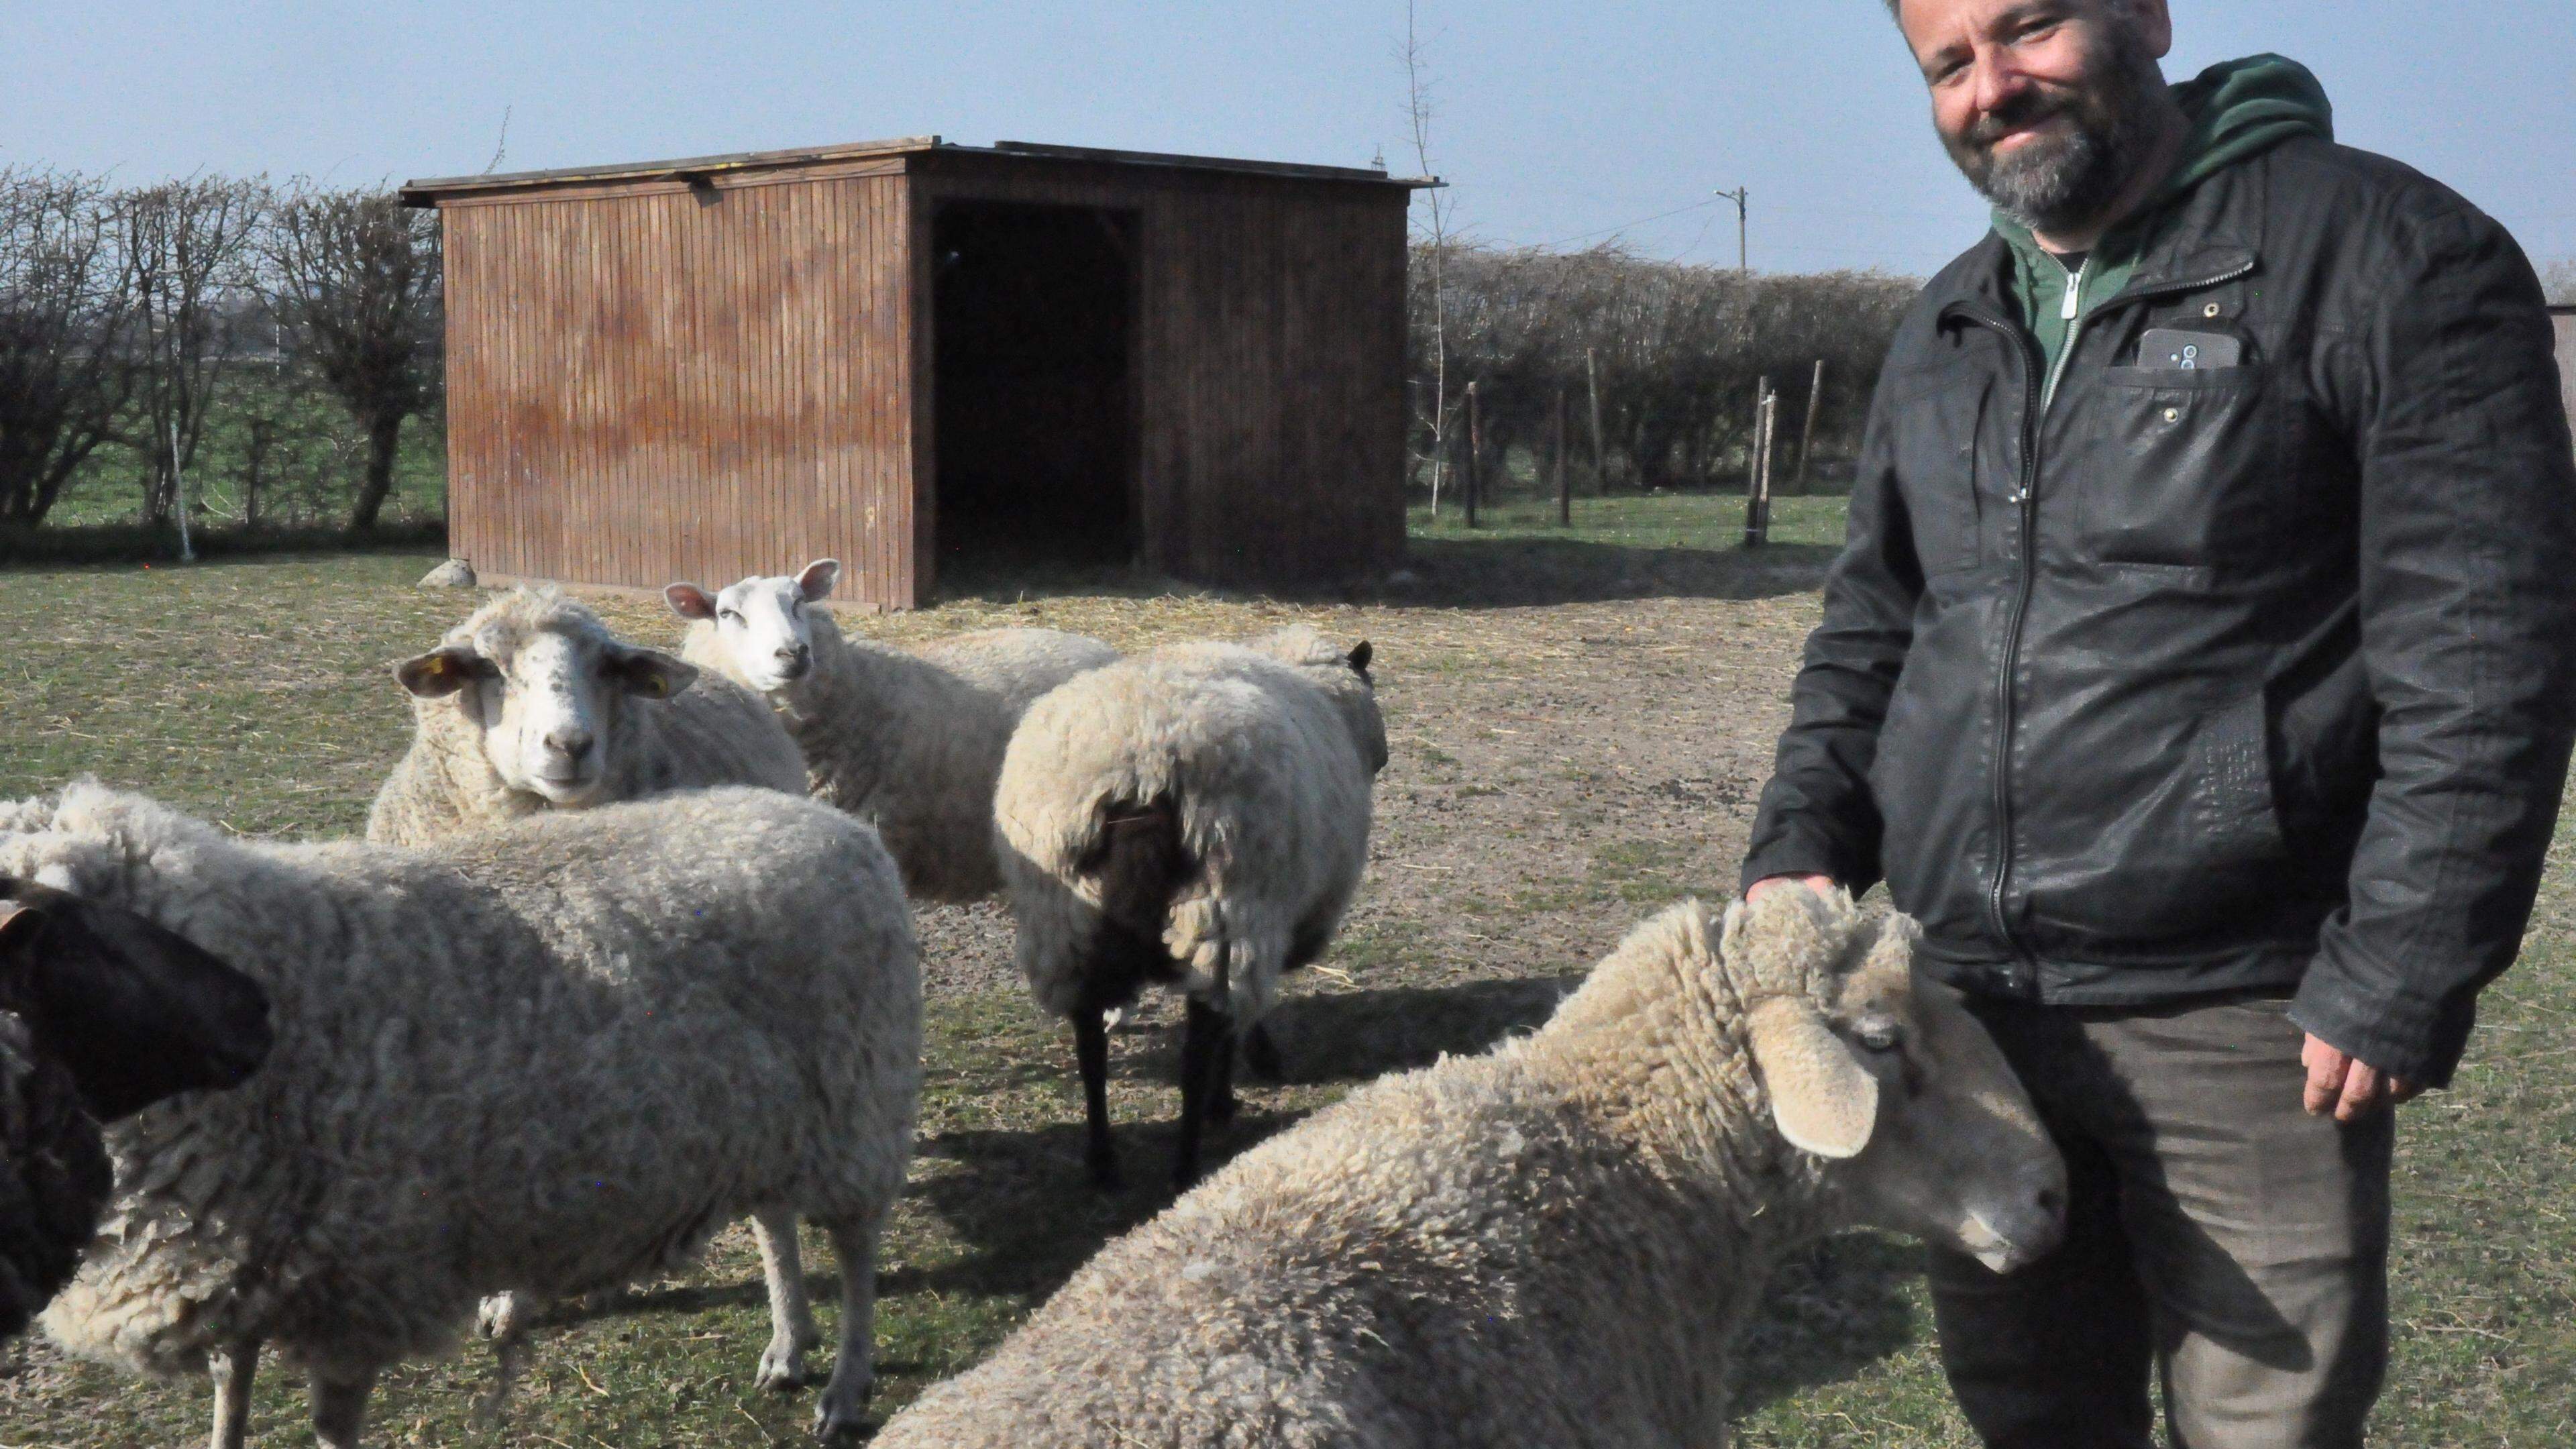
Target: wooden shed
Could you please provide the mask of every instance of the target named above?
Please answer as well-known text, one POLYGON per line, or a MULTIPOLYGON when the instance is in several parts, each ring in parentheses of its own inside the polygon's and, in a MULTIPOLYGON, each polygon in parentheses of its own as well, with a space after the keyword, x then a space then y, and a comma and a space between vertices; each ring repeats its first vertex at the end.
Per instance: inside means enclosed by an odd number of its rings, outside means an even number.
POLYGON ((2576 427, 2576 305, 2553 305, 2550 310, 2556 331, 2556 351, 2563 397, 2571 424, 2576 427))
POLYGON ((826 148, 409 182, 403 200, 441 212, 445 252, 451 551, 488 577, 654 587, 680 577, 716 584, 830 555, 844 560, 844 598, 885 609, 925 603, 942 566, 1129 562, 1199 582, 1253 586, 1358 576, 1389 568, 1403 553, 1405 261, 1410 182, 1378 171, 1012 143, 970 148, 925 137, 826 148))

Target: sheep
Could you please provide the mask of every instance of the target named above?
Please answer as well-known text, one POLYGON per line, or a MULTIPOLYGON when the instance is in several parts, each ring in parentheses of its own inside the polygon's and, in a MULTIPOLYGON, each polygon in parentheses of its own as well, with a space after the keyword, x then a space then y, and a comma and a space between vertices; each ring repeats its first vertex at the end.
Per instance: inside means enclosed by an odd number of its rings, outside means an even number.
POLYGON ((1373 778, 1388 758, 1365 642, 1345 654, 1301 624, 1246 645, 1200 642, 1163 646, 1068 681, 1031 708, 1003 759, 993 823, 1017 927, 1018 962, 1042 1008, 1071 1020, 1087 1109, 1086 1162, 1102 1188, 1120 1180, 1106 1112, 1106 1011, 1131 1003, 1147 982, 1176 986, 1186 994, 1176 1186, 1196 1180, 1203 1122, 1231 1120, 1232 1034, 1241 1028, 1254 1066, 1275 1072, 1275 1056, 1255 1034, 1287 971, 1312 962, 1332 939, 1366 864, 1373 778))
MULTIPOLYGON (((413 701, 414 742, 374 798, 367 838, 386 844, 423 845, 544 810, 584 808, 678 788, 742 783, 802 794, 806 768, 794 742, 759 698, 663 653, 625 644, 587 607, 554 591, 521 589, 492 600, 447 634, 440 648, 401 663, 394 673, 413 701)), ((792 1336, 812 1341, 793 1220, 772 1215, 754 1224, 763 1256, 792 1286, 782 1301, 797 1320, 792 1336)), ((482 1306, 481 1326, 496 1342, 513 1343, 532 1309, 518 1294, 500 1294, 482 1306)), ((764 1362, 760 1382, 773 1390, 793 1387, 797 1379, 779 1362, 764 1362)), ((512 1365, 503 1363, 501 1391, 506 1392, 512 1365)))
POLYGON ((26 881, 0 877, 0 1342, 16 1336, 70 1277, 112 1191, 111 1173, 100 1128, 184 1090, 235 1087, 262 1063, 270 1045, 266 997, 255 982, 177 939, 140 969, 130 969, 110 947, 120 923, 96 918, 80 901, 26 881))
MULTIPOLYGON (((272 1343, 310 1372, 315 1430, 326 1449, 355 1445, 373 1378, 385 1364, 444 1346, 480 1296, 506 1287, 562 1295, 623 1283, 686 1262, 721 1224, 756 1208, 820 1222, 839 1254, 844 1308, 838 1354, 815 1418, 827 1436, 855 1433, 871 1383, 874 1237, 905 1182, 920 1082, 921 1008, 916 946, 895 869, 869 828, 801 797, 731 786, 529 818, 419 851, 355 842, 287 845, 241 841, 150 801, 81 781, 63 792, 42 832, 0 839, 0 870, 76 894, 95 912, 163 927, 257 979, 272 1001, 276 1041, 267 1068, 237 1092, 166 1102, 108 1130, 118 1196, 86 1263, 44 1316, 45 1330, 68 1350, 146 1372, 214 1371, 216 1449, 239 1449, 257 1355, 272 1343)), ((804 1345, 774 1340, 769 1350, 790 1370, 804 1345)))
POLYGON ((916 900, 957 904, 989 897, 1001 886, 990 843, 994 785, 1011 732, 1031 703, 1066 680, 1117 658, 1117 651, 1098 640, 1053 630, 1018 628, 968 633, 909 652, 844 634, 818 604, 831 595, 841 566, 822 558, 792 577, 748 577, 712 596, 694 583, 673 583, 664 592, 671 610, 690 622, 681 657, 766 697, 805 754, 813 795, 877 825, 916 900))
POLYGON ((1093 1260, 984 1363, 927 1393, 878 1435, 875 1449, 1050 1449, 1128 1443, 1179 1449, 1376 1449, 1703 1446, 1723 1443, 1730 1344, 1776 1265, 1799 1245, 1846 1226, 1869 1223, 1956 1245, 2002 1272, 2044 1255, 2062 1234, 2063 1165, 2001 1053, 1948 990, 1911 975, 1908 926, 1864 922, 1848 898, 1794 890, 1730 908, 1721 926, 1691 901, 1636 928, 1537 1034, 1375 1083, 1244 1156, 1093 1260))
POLYGON ((424 845, 550 809, 577 809, 679 788, 741 783, 803 794, 806 767, 794 744, 760 700, 667 654, 621 642, 587 607, 552 590, 518 589, 487 603, 446 635, 440 647, 399 664, 394 674, 411 697, 416 726, 413 742, 374 798, 366 838, 385 844, 424 845))

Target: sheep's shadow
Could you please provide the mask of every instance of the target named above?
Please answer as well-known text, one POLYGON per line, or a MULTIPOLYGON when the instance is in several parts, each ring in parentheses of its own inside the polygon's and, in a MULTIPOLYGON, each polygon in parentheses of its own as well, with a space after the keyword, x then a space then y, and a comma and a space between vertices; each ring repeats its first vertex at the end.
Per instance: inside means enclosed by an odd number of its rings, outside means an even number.
MULTIPOLYGON (((1654 547, 1583 540, 1505 536, 1490 538, 1411 538, 1403 563, 1382 577, 1334 583, 1283 581, 1231 591, 1276 597, 1410 607, 1516 607, 1651 598, 1759 599, 1808 592, 1818 587, 1837 549, 1824 545, 1778 543, 1757 550, 1682 545, 1654 547)), ((936 592, 942 600, 973 599, 1007 602, 1055 596, 1114 594, 1149 596, 1191 586, 1143 569, 1051 563, 1040 560, 943 559, 936 592)))
POLYGON ((1504 1037, 1536 1029, 1584 978, 1578 975, 1475 981, 1440 987, 1402 987, 1303 994, 1283 1000, 1265 1020, 1279 1053, 1283 1084, 1303 1085, 1360 1080, 1432 1064, 1442 1056, 1479 1053, 1504 1037))
POLYGON ((1929 1328, 1918 1324, 1905 1285, 1921 1275, 1923 1250, 1917 1244, 1875 1233, 1854 1232, 1827 1239, 1792 1257, 1774 1276, 1738 1348, 1730 1417, 1740 1418, 1819 1385, 1847 1379, 1869 1365, 1904 1349, 1929 1328))

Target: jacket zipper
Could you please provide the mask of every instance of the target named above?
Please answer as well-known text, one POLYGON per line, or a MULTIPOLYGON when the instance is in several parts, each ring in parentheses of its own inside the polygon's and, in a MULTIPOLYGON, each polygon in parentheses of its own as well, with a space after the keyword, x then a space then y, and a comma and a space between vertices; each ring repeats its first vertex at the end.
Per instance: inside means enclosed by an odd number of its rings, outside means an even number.
MULTIPOLYGON (((1963 308, 1958 315, 1997 334, 2020 355, 2025 385, 2022 468, 2014 501, 2018 508, 2020 568, 2017 591, 2007 618, 2003 656, 1996 683, 1997 717, 1993 801, 1997 830, 1995 866, 1985 901, 1991 926, 2031 973, 2027 991, 2037 998, 2036 957, 2011 928, 2005 910, 2006 885, 2013 860, 2010 752, 2016 719, 2014 682, 2021 639, 2036 580, 2036 494, 2044 420, 2090 318, 2081 311, 2080 287, 2091 257, 2070 274, 2064 319, 2071 323, 2057 360, 2042 382, 2042 360, 2030 331, 2004 319, 1963 308)), ((2120 294, 2093 314, 2097 316, 2116 305, 2220 285, 2252 273, 2255 263, 2251 260, 2204 278, 2157 284, 2120 294)))

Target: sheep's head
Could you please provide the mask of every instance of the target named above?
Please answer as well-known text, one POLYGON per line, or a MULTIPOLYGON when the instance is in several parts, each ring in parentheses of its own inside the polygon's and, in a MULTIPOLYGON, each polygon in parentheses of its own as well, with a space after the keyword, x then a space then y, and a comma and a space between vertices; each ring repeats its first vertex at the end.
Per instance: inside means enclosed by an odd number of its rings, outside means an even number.
POLYGON ((176 933, 127 910, 16 877, 0 875, 0 1008, 22 1019, 37 1051, 66 1069, 90 1115, 109 1123, 183 1090, 237 1086, 263 1064, 272 1043, 268 996, 257 982, 176 933))
POLYGON ((1364 639, 1345 652, 1310 626, 1297 623, 1250 642, 1252 648, 1302 670, 1324 688, 1342 714, 1372 774, 1382 771, 1390 758, 1383 717, 1376 700, 1372 664, 1375 656, 1372 644, 1364 639))
POLYGON ((755 691, 770 695, 789 688, 811 670, 813 657, 812 623, 808 607, 829 598, 841 567, 835 559, 814 560, 795 576, 759 576, 743 579, 712 596, 694 583, 674 583, 664 590, 667 604, 682 618, 711 624, 729 671, 755 691))
POLYGON ((549 592, 520 591, 494 602, 449 633, 440 648, 401 663, 395 673, 405 689, 423 702, 452 698, 480 734, 484 756, 507 788, 540 796, 555 806, 577 808, 596 802, 630 733, 625 723, 635 700, 663 701, 685 690, 696 679, 697 669, 669 655, 620 642, 587 608, 549 592))
POLYGON ((1908 920, 1862 923, 1847 896, 1823 897, 1803 887, 1786 887, 1728 911, 1720 951, 1745 1003, 1750 1048, 1777 1128, 1792 1146, 1826 1160, 1823 1175, 1845 1221, 1908 1232, 1973 1256, 1998 1272, 2018 1267, 2050 1252, 2062 1236, 2066 1181, 2063 1163, 2002 1052, 1953 991, 1912 968, 1914 929, 1908 920))

